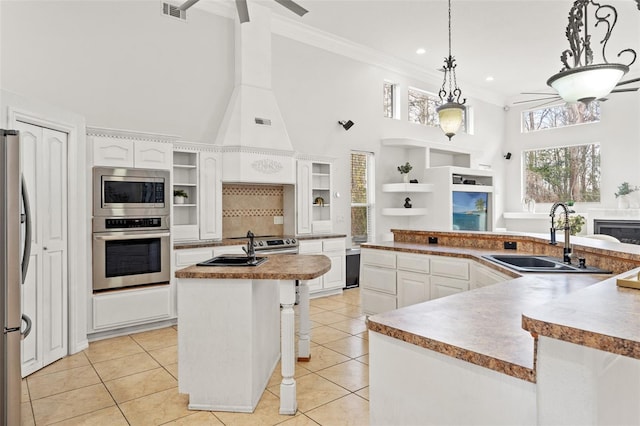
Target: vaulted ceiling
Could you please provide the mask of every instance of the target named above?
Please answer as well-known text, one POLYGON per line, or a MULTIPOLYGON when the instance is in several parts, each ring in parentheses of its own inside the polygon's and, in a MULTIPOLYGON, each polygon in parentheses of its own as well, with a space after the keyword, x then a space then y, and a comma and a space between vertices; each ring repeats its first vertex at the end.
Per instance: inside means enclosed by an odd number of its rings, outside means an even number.
MULTIPOLYGON (((569 47, 565 35, 568 13, 574 1, 568 0, 452 0, 452 53, 456 59, 459 84, 464 93, 466 87, 491 91, 503 99, 505 104, 524 98, 519 92, 550 90, 546 85, 546 80, 561 69, 560 54, 569 47), (493 77, 493 81, 487 81, 487 77, 493 77)), ((310 12, 300 18, 271 0, 249 0, 249 13, 253 1, 271 8, 276 14, 372 48, 420 67, 429 73, 436 75, 448 53, 447 38, 447 0, 295 0, 310 12), (427 52, 422 55, 415 54, 418 48, 424 48, 427 52)), ((614 63, 619 50, 632 47, 640 54, 640 14, 635 1, 618 0, 608 2, 618 9, 618 21, 607 47, 608 60, 614 63)), ((640 57, 626 77, 640 77, 640 57)), ((594 50, 598 48, 601 36, 594 32, 592 39, 594 50)), ((636 93, 615 96, 640 96, 636 93)))

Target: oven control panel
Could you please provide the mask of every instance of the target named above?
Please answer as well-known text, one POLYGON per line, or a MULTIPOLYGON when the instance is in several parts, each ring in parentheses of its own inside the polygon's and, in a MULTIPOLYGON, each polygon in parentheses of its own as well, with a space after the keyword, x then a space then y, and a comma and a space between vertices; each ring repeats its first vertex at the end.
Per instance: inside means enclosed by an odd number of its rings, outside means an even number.
POLYGON ((109 218, 105 219, 105 229, 119 229, 142 228, 158 228, 162 227, 162 219, 159 217, 147 217, 143 218, 109 218))

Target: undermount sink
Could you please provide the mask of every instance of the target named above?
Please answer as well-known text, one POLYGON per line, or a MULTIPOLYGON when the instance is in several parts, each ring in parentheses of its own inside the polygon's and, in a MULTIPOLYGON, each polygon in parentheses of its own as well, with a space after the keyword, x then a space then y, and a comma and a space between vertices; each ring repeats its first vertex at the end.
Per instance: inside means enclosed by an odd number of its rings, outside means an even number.
POLYGON ((269 259, 266 257, 256 257, 255 261, 251 261, 247 256, 235 256, 221 255, 197 264, 197 266, 234 266, 238 267, 243 266, 257 266, 267 261, 269 259))
POLYGON ((612 272, 591 266, 581 267, 577 265, 569 264, 564 263, 561 259, 547 256, 525 255, 484 255, 483 258, 516 271, 523 272, 540 272, 563 273, 596 273, 609 274, 612 272))

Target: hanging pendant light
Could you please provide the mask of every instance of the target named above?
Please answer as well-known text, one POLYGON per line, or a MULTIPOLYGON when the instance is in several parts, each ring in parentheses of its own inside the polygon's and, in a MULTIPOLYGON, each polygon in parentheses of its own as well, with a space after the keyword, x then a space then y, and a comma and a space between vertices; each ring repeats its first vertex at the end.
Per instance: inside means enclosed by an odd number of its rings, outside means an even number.
POLYGON ((456 67, 455 60, 451 53, 451 0, 448 0, 448 32, 449 54, 445 59, 443 84, 439 92, 439 97, 443 103, 437 109, 441 129, 450 140, 457 133, 463 122, 465 108, 463 104, 466 102, 466 99, 460 100, 462 92, 457 85, 455 69, 456 67))
MULTIPOLYGON (((564 66, 561 71, 548 79, 547 84, 556 90, 562 99, 569 103, 582 102, 587 103, 604 97, 611 93, 619 83, 621 78, 629 71, 629 67, 636 60, 636 52, 632 49, 625 49, 618 53, 618 57, 626 53, 632 58, 628 64, 608 63, 605 52, 606 46, 617 20, 618 15, 616 9, 612 5, 600 4, 590 0, 575 0, 569 12, 568 23, 566 30, 566 35, 570 48, 561 53, 561 61, 564 66), (599 64, 593 64, 593 51, 591 47, 591 37, 588 31, 588 9, 590 5, 594 8, 595 27, 601 24, 606 31, 600 43, 602 47, 601 57, 604 62, 599 64), (568 62, 569 58, 573 58, 573 67, 568 62)), ((640 1, 636 0, 640 8, 640 1)))

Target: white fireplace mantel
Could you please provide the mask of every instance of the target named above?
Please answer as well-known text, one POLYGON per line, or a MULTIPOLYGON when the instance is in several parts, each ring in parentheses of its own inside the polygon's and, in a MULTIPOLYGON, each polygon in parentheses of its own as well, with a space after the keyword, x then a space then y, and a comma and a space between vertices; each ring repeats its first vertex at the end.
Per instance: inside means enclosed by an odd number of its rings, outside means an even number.
POLYGON ((594 234, 594 220, 640 220, 640 209, 588 209, 587 212, 589 219, 587 222, 587 234, 594 234))

